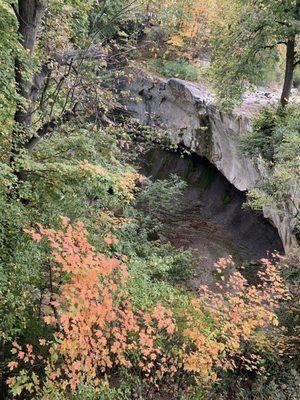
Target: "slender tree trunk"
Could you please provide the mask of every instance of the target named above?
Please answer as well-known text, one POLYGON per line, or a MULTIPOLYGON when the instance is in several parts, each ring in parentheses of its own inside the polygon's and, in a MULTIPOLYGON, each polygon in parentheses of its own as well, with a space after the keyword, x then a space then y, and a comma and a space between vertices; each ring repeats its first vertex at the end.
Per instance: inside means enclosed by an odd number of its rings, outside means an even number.
MULTIPOLYGON (((14 118, 15 123, 12 134, 12 142, 10 162, 18 181, 24 179, 24 175, 22 171, 17 171, 16 162, 27 140, 31 137, 32 117, 33 112, 37 95, 35 74, 32 70, 35 50, 37 39, 37 35, 41 25, 42 18, 46 9, 47 4, 47 0, 18 0, 18 5, 14 6, 14 10, 17 17, 19 26, 20 42, 24 50, 23 56, 15 59, 15 76, 16 90, 19 97, 14 118)), ((17 185, 15 185, 11 193, 15 192, 17 185)))
POLYGON ((42 0, 19 0, 16 12, 19 24, 20 41, 25 51, 23 59, 16 59, 15 66, 15 77, 18 95, 19 94, 24 100, 29 102, 29 104, 18 104, 15 116, 15 120, 16 122, 30 127, 32 118, 31 106, 30 102, 31 98, 32 83, 32 78, 27 77, 32 75, 31 69, 32 67, 35 48, 36 46, 37 34, 40 27, 42 18, 46 8, 46 2, 42 0))
POLYGON ((282 107, 284 107, 288 104, 291 92, 293 82, 293 78, 295 63, 295 37, 293 37, 288 39, 287 43, 286 52, 286 57, 285 74, 283 87, 280 102, 282 107))
POLYGON ((19 0, 15 10, 19 25, 20 41, 24 50, 24 56, 15 60, 15 75, 16 89, 20 99, 17 105, 14 119, 15 121, 15 126, 13 131, 12 150, 11 163, 14 164, 15 159, 27 137, 30 136, 30 131, 32 123, 32 112, 34 108, 33 90, 33 72, 31 71, 33 64, 33 60, 36 44, 38 31, 40 27, 43 15, 46 9, 47 2, 44 0, 19 0))

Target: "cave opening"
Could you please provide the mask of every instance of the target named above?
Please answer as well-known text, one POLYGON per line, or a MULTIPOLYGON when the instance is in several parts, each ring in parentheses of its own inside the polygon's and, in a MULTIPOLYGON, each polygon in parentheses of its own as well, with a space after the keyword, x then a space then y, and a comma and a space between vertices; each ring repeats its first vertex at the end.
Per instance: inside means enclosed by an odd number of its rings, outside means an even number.
POLYGON ((194 154, 184 156, 179 152, 168 151, 157 147, 149 151, 142 164, 142 170, 145 175, 150 176, 154 179, 166 179, 173 173, 185 180, 188 184, 181 199, 181 211, 176 221, 173 221, 171 225, 165 227, 165 234, 170 242, 177 247, 192 248, 202 255, 206 263, 212 264, 220 257, 231 255, 237 262, 253 262, 261 258, 270 256, 275 251, 283 254, 283 246, 277 230, 262 214, 244 207, 246 200, 246 192, 242 192, 235 188, 222 174, 217 168, 206 159, 194 154))

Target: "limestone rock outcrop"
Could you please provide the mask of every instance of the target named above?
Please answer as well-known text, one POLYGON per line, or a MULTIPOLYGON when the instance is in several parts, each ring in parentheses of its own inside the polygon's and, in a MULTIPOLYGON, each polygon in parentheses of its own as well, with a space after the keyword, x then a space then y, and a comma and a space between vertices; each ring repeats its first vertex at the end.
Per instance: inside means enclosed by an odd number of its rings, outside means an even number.
MULTIPOLYGON (((213 96, 200 85, 174 78, 168 80, 141 70, 135 70, 132 78, 125 86, 129 94, 122 99, 130 114, 142 123, 165 131, 172 143, 184 145, 188 149, 197 154, 208 159, 238 190, 243 191, 249 190, 259 184, 264 174, 251 159, 244 156, 240 151, 238 145, 238 139, 251 130, 251 118, 242 108, 227 114, 220 112, 214 104, 213 96)), ((277 228, 286 252, 298 245, 294 233, 295 219, 291 214, 279 215, 276 211, 265 207, 264 214, 277 228)))

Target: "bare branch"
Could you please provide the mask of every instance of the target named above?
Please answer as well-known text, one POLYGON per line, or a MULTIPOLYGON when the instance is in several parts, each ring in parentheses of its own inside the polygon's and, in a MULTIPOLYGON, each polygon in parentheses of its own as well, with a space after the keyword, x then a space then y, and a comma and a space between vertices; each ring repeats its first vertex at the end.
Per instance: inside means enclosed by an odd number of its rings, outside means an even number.
POLYGON ((85 49, 83 50, 79 50, 67 53, 59 54, 56 57, 55 61, 60 65, 69 65, 76 61, 89 59, 96 60, 104 60, 107 58, 107 54, 103 52, 103 49, 98 47, 94 47, 92 48, 85 49))
POLYGON ((65 111, 61 116, 57 118, 53 118, 44 124, 37 130, 36 134, 29 139, 25 144, 24 146, 27 150, 29 155, 32 155, 34 149, 38 142, 44 137, 48 134, 50 134, 57 130, 60 126, 69 121, 73 118, 77 116, 77 103, 76 103, 73 108, 72 110, 65 111))
POLYGON ((272 49, 276 47, 278 45, 282 44, 287 46, 287 42, 285 41, 279 41, 271 45, 266 45, 262 48, 267 49, 272 49))

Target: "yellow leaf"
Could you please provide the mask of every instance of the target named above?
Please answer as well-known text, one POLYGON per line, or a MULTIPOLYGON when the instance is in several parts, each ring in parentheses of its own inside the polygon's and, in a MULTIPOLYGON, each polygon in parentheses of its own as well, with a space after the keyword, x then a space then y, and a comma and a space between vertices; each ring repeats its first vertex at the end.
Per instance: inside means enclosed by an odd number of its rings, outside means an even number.
POLYGON ((170 44, 181 47, 182 45, 183 47, 183 42, 182 38, 178 35, 176 35, 172 37, 169 41, 170 44))

